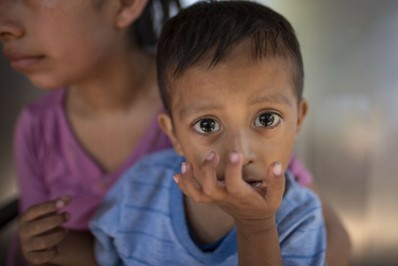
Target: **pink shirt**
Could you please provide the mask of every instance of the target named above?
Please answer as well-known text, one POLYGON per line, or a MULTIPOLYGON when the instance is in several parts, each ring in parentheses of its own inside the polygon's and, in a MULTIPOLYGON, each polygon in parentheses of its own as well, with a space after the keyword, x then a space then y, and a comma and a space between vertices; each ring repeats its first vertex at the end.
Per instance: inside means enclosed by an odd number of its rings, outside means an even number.
MULTIPOLYGON (((16 127, 14 149, 20 195, 20 212, 24 211, 32 205, 51 200, 64 195, 72 196, 72 202, 64 209, 71 214, 70 219, 64 226, 71 229, 83 230, 88 228, 88 223, 105 194, 125 170, 143 156, 152 152, 170 147, 172 147, 166 135, 162 133, 155 117, 147 129, 138 145, 124 163, 115 171, 111 173, 105 173, 102 169, 84 149, 80 144, 73 133, 66 116, 64 107, 65 89, 60 89, 49 93, 24 109, 20 115, 16 127)), ((311 183, 312 178, 310 174, 297 159, 294 155, 288 167, 299 182, 304 185, 311 183)))
POLYGON ((64 209, 70 213, 70 220, 64 225, 68 228, 79 230, 88 229, 88 223, 104 195, 123 172, 140 158, 145 155, 171 146, 167 136, 162 133, 155 117, 143 135, 142 139, 126 161, 115 171, 111 173, 106 173, 85 150, 80 144, 73 133, 65 113, 64 105, 65 89, 60 89, 49 93, 23 110, 17 122, 15 134, 14 153, 17 167, 18 181, 20 193, 20 212, 24 211, 32 205, 57 198, 63 195, 69 195, 73 198, 71 204, 64 209))

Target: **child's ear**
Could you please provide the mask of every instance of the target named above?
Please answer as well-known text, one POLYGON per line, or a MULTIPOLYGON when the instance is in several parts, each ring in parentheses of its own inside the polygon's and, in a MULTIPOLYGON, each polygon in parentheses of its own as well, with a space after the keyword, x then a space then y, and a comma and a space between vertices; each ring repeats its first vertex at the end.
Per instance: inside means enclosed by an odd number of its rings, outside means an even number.
POLYGON ((118 11, 116 19, 116 26, 119 28, 124 28, 128 27, 141 16, 142 13, 148 2, 148 0, 117 0, 119 5, 118 11))
POLYGON ((306 99, 304 98, 303 97, 300 101, 298 108, 298 112, 297 127, 297 134, 300 131, 301 127, 306 116, 308 111, 308 103, 306 99))
POLYGON ((169 138, 176 152, 182 156, 184 156, 184 154, 181 146, 176 136, 173 124, 172 119, 168 114, 164 113, 160 113, 158 116, 158 122, 162 130, 169 138))

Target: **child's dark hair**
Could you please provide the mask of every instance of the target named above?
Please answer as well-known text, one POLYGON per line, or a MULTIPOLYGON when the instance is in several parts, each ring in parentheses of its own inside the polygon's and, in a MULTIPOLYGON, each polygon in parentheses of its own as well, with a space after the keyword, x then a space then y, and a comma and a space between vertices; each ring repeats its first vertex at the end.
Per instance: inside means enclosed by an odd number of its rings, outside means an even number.
POLYGON ((189 68, 201 62, 209 62, 209 68, 226 59, 234 47, 246 40, 251 41, 254 58, 261 59, 267 56, 283 58, 289 60, 292 64, 293 79, 298 99, 301 99, 304 74, 302 58, 298 41, 293 28, 285 18, 269 8, 253 2, 243 1, 213 1, 211 2, 200 2, 183 10, 176 16, 168 21, 164 26, 159 40, 157 54, 158 81, 160 92, 166 109, 170 114, 170 89, 167 85, 170 77, 177 78, 189 68))
POLYGON ((155 47, 157 43, 161 26, 170 18, 170 13, 174 8, 177 12, 180 8, 180 4, 179 0, 149 0, 141 15, 134 24, 132 29, 134 38, 140 46, 149 49, 151 49, 155 47))

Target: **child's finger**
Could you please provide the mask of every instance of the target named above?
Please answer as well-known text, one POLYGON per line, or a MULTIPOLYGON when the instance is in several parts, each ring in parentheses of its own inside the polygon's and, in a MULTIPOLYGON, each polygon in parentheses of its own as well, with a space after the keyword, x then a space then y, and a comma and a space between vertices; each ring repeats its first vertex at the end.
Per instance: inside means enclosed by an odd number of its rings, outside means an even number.
POLYGON ((65 237, 66 233, 65 229, 59 228, 57 229, 52 231, 46 234, 43 234, 29 239, 26 244, 25 248, 30 251, 37 251, 49 249, 54 247, 60 243, 65 237))
POLYGON ((205 195, 202 192, 201 186, 200 185, 195 179, 193 176, 191 166, 188 162, 184 162, 182 165, 182 172, 181 174, 177 174, 173 177, 175 181, 184 194, 192 199, 197 202, 209 202, 209 198, 205 195))
POLYGON ((202 164, 199 171, 200 179, 201 184, 203 193, 217 201, 223 199, 227 194, 224 188, 220 186, 220 182, 217 179, 216 168, 220 160, 220 158, 218 154, 214 152, 210 152, 202 164))
POLYGON ((44 233, 60 226, 66 222, 69 218, 69 214, 67 213, 60 213, 62 214, 55 213, 55 214, 26 223, 22 225, 21 226, 21 232, 26 238, 38 235, 44 233))
POLYGON ((225 185, 228 192, 228 193, 233 194, 237 196, 244 196, 249 188, 247 184, 243 181, 242 176, 242 166, 243 162, 242 157, 239 153, 235 152, 231 152, 228 157, 225 170, 225 185))
POLYGON ((277 162, 272 163, 268 171, 267 180, 267 192, 265 196, 268 202, 271 204, 279 206, 282 199, 285 188, 285 183, 284 172, 281 164, 278 160, 277 162))
POLYGON ((20 222, 22 223, 30 221, 38 218, 47 214, 55 212, 61 209, 70 203, 71 200, 69 196, 65 196, 58 198, 58 199, 43 203, 38 204, 31 207, 21 216, 21 218, 20 222))

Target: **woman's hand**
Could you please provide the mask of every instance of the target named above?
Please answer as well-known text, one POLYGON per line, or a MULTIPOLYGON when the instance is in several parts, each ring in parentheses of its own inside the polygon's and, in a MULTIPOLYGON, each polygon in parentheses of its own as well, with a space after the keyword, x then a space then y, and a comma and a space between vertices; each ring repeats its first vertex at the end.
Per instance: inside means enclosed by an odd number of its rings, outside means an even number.
POLYGON ((66 231, 62 226, 69 218, 69 213, 58 213, 61 209, 70 203, 70 199, 67 195, 56 200, 38 204, 31 207, 21 215, 19 223, 19 235, 22 251, 24 256, 29 263, 36 264, 41 264, 51 262, 57 255, 57 246, 62 242, 66 235, 66 231))

